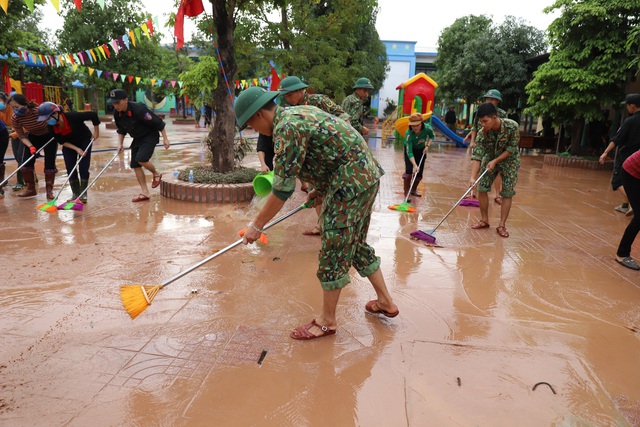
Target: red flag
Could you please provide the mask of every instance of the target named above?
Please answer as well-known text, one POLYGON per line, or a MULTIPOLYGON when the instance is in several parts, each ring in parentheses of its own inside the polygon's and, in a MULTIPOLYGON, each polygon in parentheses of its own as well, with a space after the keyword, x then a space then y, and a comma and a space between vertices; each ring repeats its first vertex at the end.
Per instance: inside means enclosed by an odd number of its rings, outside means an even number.
POLYGON ((177 40, 176 47, 176 51, 182 48, 184 44, 184 16, 195 17, 205 11, 201 0, 182 0, 176 15, 174 29, 174 34, 177 40))
POLYGON ((271 69, 271 79, 270 90, 273 91, 277 91, 280 83, 281 79, 278 75, 273 62, 274 61, 270 61, 271 69))
POLYGON ((82 0, 74 0, 74 3, 78 10, 79 11, 81 11, 82 5, 82 0))

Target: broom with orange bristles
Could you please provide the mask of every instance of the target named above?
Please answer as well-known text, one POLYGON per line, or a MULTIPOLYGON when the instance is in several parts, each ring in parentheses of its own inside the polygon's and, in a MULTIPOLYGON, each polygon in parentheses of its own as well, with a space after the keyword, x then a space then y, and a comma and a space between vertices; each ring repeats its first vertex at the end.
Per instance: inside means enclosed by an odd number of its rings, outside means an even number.
MULTIPOLYGON (((189 273, 222 254, 243 243, 242 238, 181 272, 159 285, 129 285, 120 287, 120 295, 125 309, 133 320, 148 307, 161 289, 189 273)), ((283 215, 264 226, 263 231, 288 218, 298 212, 313 205, 314 201, 312 200, 283 215)), ((262 236, 260 241, 265 241, 262 236)))
POLYGON ((57 201, 66 185, 70 182, 71 177, 78 167, 80 162, 84 158, 94 141, 93 137, 81 155, 79 155, 76 163, 72 169, 69 173, 66 181, 62 185, 57 195, 51 200, 46 203, 39 205, 35 208, 42 211, 51 212, 57 212, 58 208, 56 205, 57 201))

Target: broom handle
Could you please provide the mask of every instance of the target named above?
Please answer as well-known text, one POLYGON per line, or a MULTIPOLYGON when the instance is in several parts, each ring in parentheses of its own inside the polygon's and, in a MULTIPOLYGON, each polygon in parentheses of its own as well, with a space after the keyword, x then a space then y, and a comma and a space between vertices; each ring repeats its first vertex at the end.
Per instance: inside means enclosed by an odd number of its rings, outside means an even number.
POLYGON ((64 188, 70 180, 71 177, 76 169, 78 168, 79 164, 84 157, 84 156, 88 151, 94 141, 93 137, 89 143, 87 147, 83 152, 83 153, 77 160, 75 165, 69 174, 66 180, 62 185, 58 193, 54 199, 55 200, 57 200, 61 194, 64 188))
MULTIPOLYGON (((405 205, 406 204, 411 193, 411 189, 412 189, 414 183, 417 176, 417 173, 415 173, 414 175, 413 173, 413 178, 410 185, 409 191, 408 191, 404 201, 405 205)), ((422 164, 422 163, 425 158, 426 154, 424 151, 418 166, 419 169, 422 164)))
POLYGON ((14 171, 9 175, 1 182, 0 183, 0 187, 1 187, 6 183, 8 182, 10 178, 14 175, 23 167, 29 162, 42 150, 50 143, 54 140, 53 136, 49 141, 40 148, 35 151, 37 152, 32 155, 22 164, 14 171))
POLYGON ((490 170, 486 169, 485 169, 475 182, 471 185, 463 195, 453 206, 449 211, 441 220, 435 227, 431 232, 432 233, 441 225, 457 206, 478 183, 483 176, 490 170))
MULTIPOLYGON (((243 243, 243 238, 237 241, 220 250, 194 265, 174 276, 161 284, 162 288, 166 286, 182 277, 222 254, 243 243)), ((263 231, 275 225, 302 210, 313 205, 313 200, 300 206, 265 225, 263 231)))
POLYGON ((76 200, 79 200, 81 196, 83 196, 88 190, 109 166, 117 157, 119 154, 117 151, 116 153, 109 161, 104 167, 91 182, 78 196, 76 200))

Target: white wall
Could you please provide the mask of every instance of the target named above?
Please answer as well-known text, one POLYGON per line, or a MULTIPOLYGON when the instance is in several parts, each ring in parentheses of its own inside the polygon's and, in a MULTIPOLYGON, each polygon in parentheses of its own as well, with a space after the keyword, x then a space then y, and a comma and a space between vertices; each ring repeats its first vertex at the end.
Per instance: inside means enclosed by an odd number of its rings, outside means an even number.
POLYGON ((389 64, 390 69, 386 79, 383 84, 383 85, 378 94, 379 100, 378 118, 383 118, 384 116, 383 112, 387 105, 385 101, 388 98, 392 100, 397 104, 399 91, 395 88, 413 76, 410 75, 410 62, 402 61, 390 61, 389 64))

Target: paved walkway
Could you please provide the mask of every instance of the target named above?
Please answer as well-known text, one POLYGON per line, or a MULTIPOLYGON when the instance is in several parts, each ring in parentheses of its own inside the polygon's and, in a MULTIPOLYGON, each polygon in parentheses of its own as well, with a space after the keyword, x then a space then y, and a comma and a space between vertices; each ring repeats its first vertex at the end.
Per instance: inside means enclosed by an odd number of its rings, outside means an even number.
MULTIPOLYGON (((133 321, 126 315, 119 297, 120 285, 161 283, 232 242, 260 208, 260 200, 247 205, 214 206, 163 199, 155 192, 150 203, 130 203, 138 191, 134 174, 128 167, 128 152, 116 160, 91 191, 85 211, 48 213, 34 209, 45 201, 43 187, 37 199, 21 200, 9 191, 1 202, 0 289, 0 426, 83 426, 162 425, 185 426, 441 426, 640 425, 640 339, 640 275, 613 262, 616 246, 629 219, 612 210, 620 201, 608 186, 610 172, 544 166, 540 156, 525 155, 508 227, 512 237, 503 240, 495 231, 500 211, 492 204, 490 215, 492 229, 470 230, 479 209, 459 206, 436 232, 438 249, 407 238, 414 229, 431 229, 465 191, 469 173, 468 153, 449 144, 431 146, 416 215, 390 211, 386 206, 402 201, 400 177, 403 171, 401 152, 372 138, 370 146, 385 169, 368 239, 382 258, 383 273, 402 313, 391 321, 364 314, 364 304, 374 296, 369 284, 354 272, 351 284, 343 290, 338 314, 339 328, 336 336, 308 343, 289 340, 288 331, 317 315, 322 297, 315 275, 319 239, 300 235, 316 221, 314 211, 303 212, 269 231, 269 246, 239 246, 161 290, 149 308, 133 321)), ((176 145, 168 151, 157 149, 154 161, 170 180, 170 172, 205 158, 198 144, 176 145)), ((207 131, 168 125, 172 143, 198 141, 207 131)), ((104 130, 95 148, 115 148, 115 131, 104 130)), ((95 153, 91 168, 95 175, 113 154, 109 151, 95 153)), ((282 211, 291 210, 305 200, 298 191, 282 211)), ((257 167, 255 152, 244 163, 257 167)), ((640 259, 638 243, 631 254, 640 259)), ((56 191, 65 176, 59 173, 56 191)))

